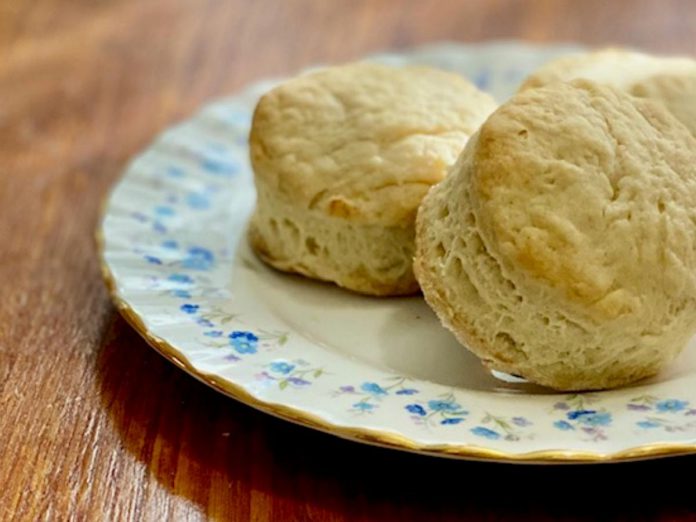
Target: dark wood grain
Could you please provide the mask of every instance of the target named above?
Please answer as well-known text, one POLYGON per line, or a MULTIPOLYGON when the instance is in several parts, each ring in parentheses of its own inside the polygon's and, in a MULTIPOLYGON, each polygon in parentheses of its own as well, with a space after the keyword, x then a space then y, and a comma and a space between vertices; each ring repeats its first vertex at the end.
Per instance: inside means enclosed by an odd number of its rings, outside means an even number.
POLYGON ((331 1, 115 0, 4 0, 0 2, 0 520, 336 520, 571 520, 601 517, 631 520, 694 518, 696 505, 689 479, 693 458, 597 467, 531 467, 447 461, 361 446, 276 420, 226 398, 200 384, 154 353, 116 314, 101 283, 92 236, 100 200, 129 158, 168 125, 189 115, 204 101, 230 92, 259 77, 288 74, 312 63, 348 60, 379 49, 399 47, 432 40, 476 40, 494 38, 629 44, 662 51, 696 52, 696 4, 689 1, 472 0, 467 2, 372 0, 331 1))

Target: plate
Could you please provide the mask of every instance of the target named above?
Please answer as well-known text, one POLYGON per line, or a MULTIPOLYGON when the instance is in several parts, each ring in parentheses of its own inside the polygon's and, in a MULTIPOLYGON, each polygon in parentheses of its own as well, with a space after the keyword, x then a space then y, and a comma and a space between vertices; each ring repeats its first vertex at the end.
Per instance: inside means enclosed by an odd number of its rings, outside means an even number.
MULTIPOLYGON (((523 462, 586 462, 626 460, 692 452, 696 449, 696 357, 692 348, 663 375, 634 387, 593 394, 557 394, 508 377, 492 375, 440 325, 421 297, 381 299, 357 296, 333 286, 275 272, 258 261, 247 246, 244 232, 255 198, 246 140, 252 111, 259 96, 275 82, 260 82, 239 94, 207 106, 193 118, 163 133, 148 149, 132 161, 108 198, 98 235, 103 272, 114 301, 125 318, 165 357, 217 390, 268 413, 345 438, 406 450, 449 457, 523 462)), ((481 45, 437 44, 400 53, 375 55, 371 59, 396 65, 418 63, 449 69, 467 77, 502 100, 511 94, 525 74, 550 58, 573 50, 573 46, 534 46, 513 41, 481 45)))

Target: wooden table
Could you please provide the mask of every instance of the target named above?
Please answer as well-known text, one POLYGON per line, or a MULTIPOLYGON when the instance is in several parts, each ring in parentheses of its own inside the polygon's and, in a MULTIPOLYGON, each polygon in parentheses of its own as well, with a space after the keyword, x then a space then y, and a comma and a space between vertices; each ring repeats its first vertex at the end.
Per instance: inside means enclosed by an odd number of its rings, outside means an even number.
POLYGON ((696 53, 696 3, 688 1, 545 1, 247 0, 0 0, 0 520, 279 520, 496 520, 511 519, 548 520, 617 517, 624 520, 695 518, 696 499, 691 482, 694 457, 608 466, 536 467, 446 461, 358 445, 282 422, 213 392, 157 355, 114 312, 100 278, 93 237, 101 198, 129 158, 168 125, 187 116, 206 100, 232 91, 257 78, 290 73, 312 63, 353 59, 371 51, 435 40, 474 40, 497 38, 630 44, 656 50, 696 53))

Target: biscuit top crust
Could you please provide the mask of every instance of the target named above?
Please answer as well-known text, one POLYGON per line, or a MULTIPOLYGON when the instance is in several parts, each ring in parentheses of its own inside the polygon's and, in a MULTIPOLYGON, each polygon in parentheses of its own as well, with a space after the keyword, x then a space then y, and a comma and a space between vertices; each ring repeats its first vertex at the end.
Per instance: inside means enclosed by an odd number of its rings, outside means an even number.
POLYGON ((398 68, 363 62, 316 71, 293 79, 275 88, 261 98, 255 111, 250 138, 251 158, 257 184, 262 183, 293 204, 359 223, 406 227, 412 223, 418 206, 429 187, 443 179, 449 166, 454 163, 469 137, 496 107, 494 100, 458 75, 425 67, 398 68))
POLYGON ((696 75, 696 60, 683 56, 658 56, 617 48, 609 48, 590 52, 565 56, 547 63, 538 69, 525 80, 519 90, 539 87, 556 81, 567 81, 582 78, 609 85, 625 90, 629 90, 638 83, 655 75, 696 75))
POLYGON ((633 85, 629 92, 633 95, 657 101, 661 103, 691 131, 692 135, 696 136, 696 66, 690 74, 658 74, 633 85))
POLYGON ((485 245, 520 285, 531 284, 537 291, 553 296, 594 322, 627 316, 653 324, 666 322, 665 314, 681 312, 685 306, 693 307, 696 287, 696 140, 672 115, 658 105, 585 80, 573 81, 521 92, 493 113, 467 148, 462 166, 472 170, 472 205, 485 245))

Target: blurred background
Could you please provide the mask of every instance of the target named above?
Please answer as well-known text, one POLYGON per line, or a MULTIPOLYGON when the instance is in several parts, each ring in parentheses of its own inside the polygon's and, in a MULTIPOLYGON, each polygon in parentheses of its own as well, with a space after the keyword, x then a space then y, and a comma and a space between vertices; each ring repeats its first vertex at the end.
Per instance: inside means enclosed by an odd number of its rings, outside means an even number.
POLYGON ((101 200, 129 159, 169 125, 192 114, 200 105, 263 77, 287 75, 314 63, 348 61, 372 52, 446 40, 466 42, 499 39, 633 46, 650 51, 696 54, 696 2, 687 0, 0 0, 0 435, 0 520, 350 520, 469 519, 473 520, 688 519, 696 511, 689 482, 681 479, 695 463, 693 458, 597 468, 534 468, 446 461, 363 447, 273 419, 210 390, 157 355, 119 318, 102 283, 93 238, 101 200))
POLYGON ((119 160, 146 142, 159 128, 190 113, 205 100, 233 91, 255 78, 289 74, 315 62, 336 62, 354 59, 373 51, 441 40, 472 41, 495 39, 522 39, 540 42, 581 42, 595 45, 624 44, 654 51, 696 53, 696 10, 689 0, 329 0, 1 0, 0 13, 0 146, 11 158, 12 172, 65 167, 65 156, 86 158, 97 148, 110 160, 119 160))

